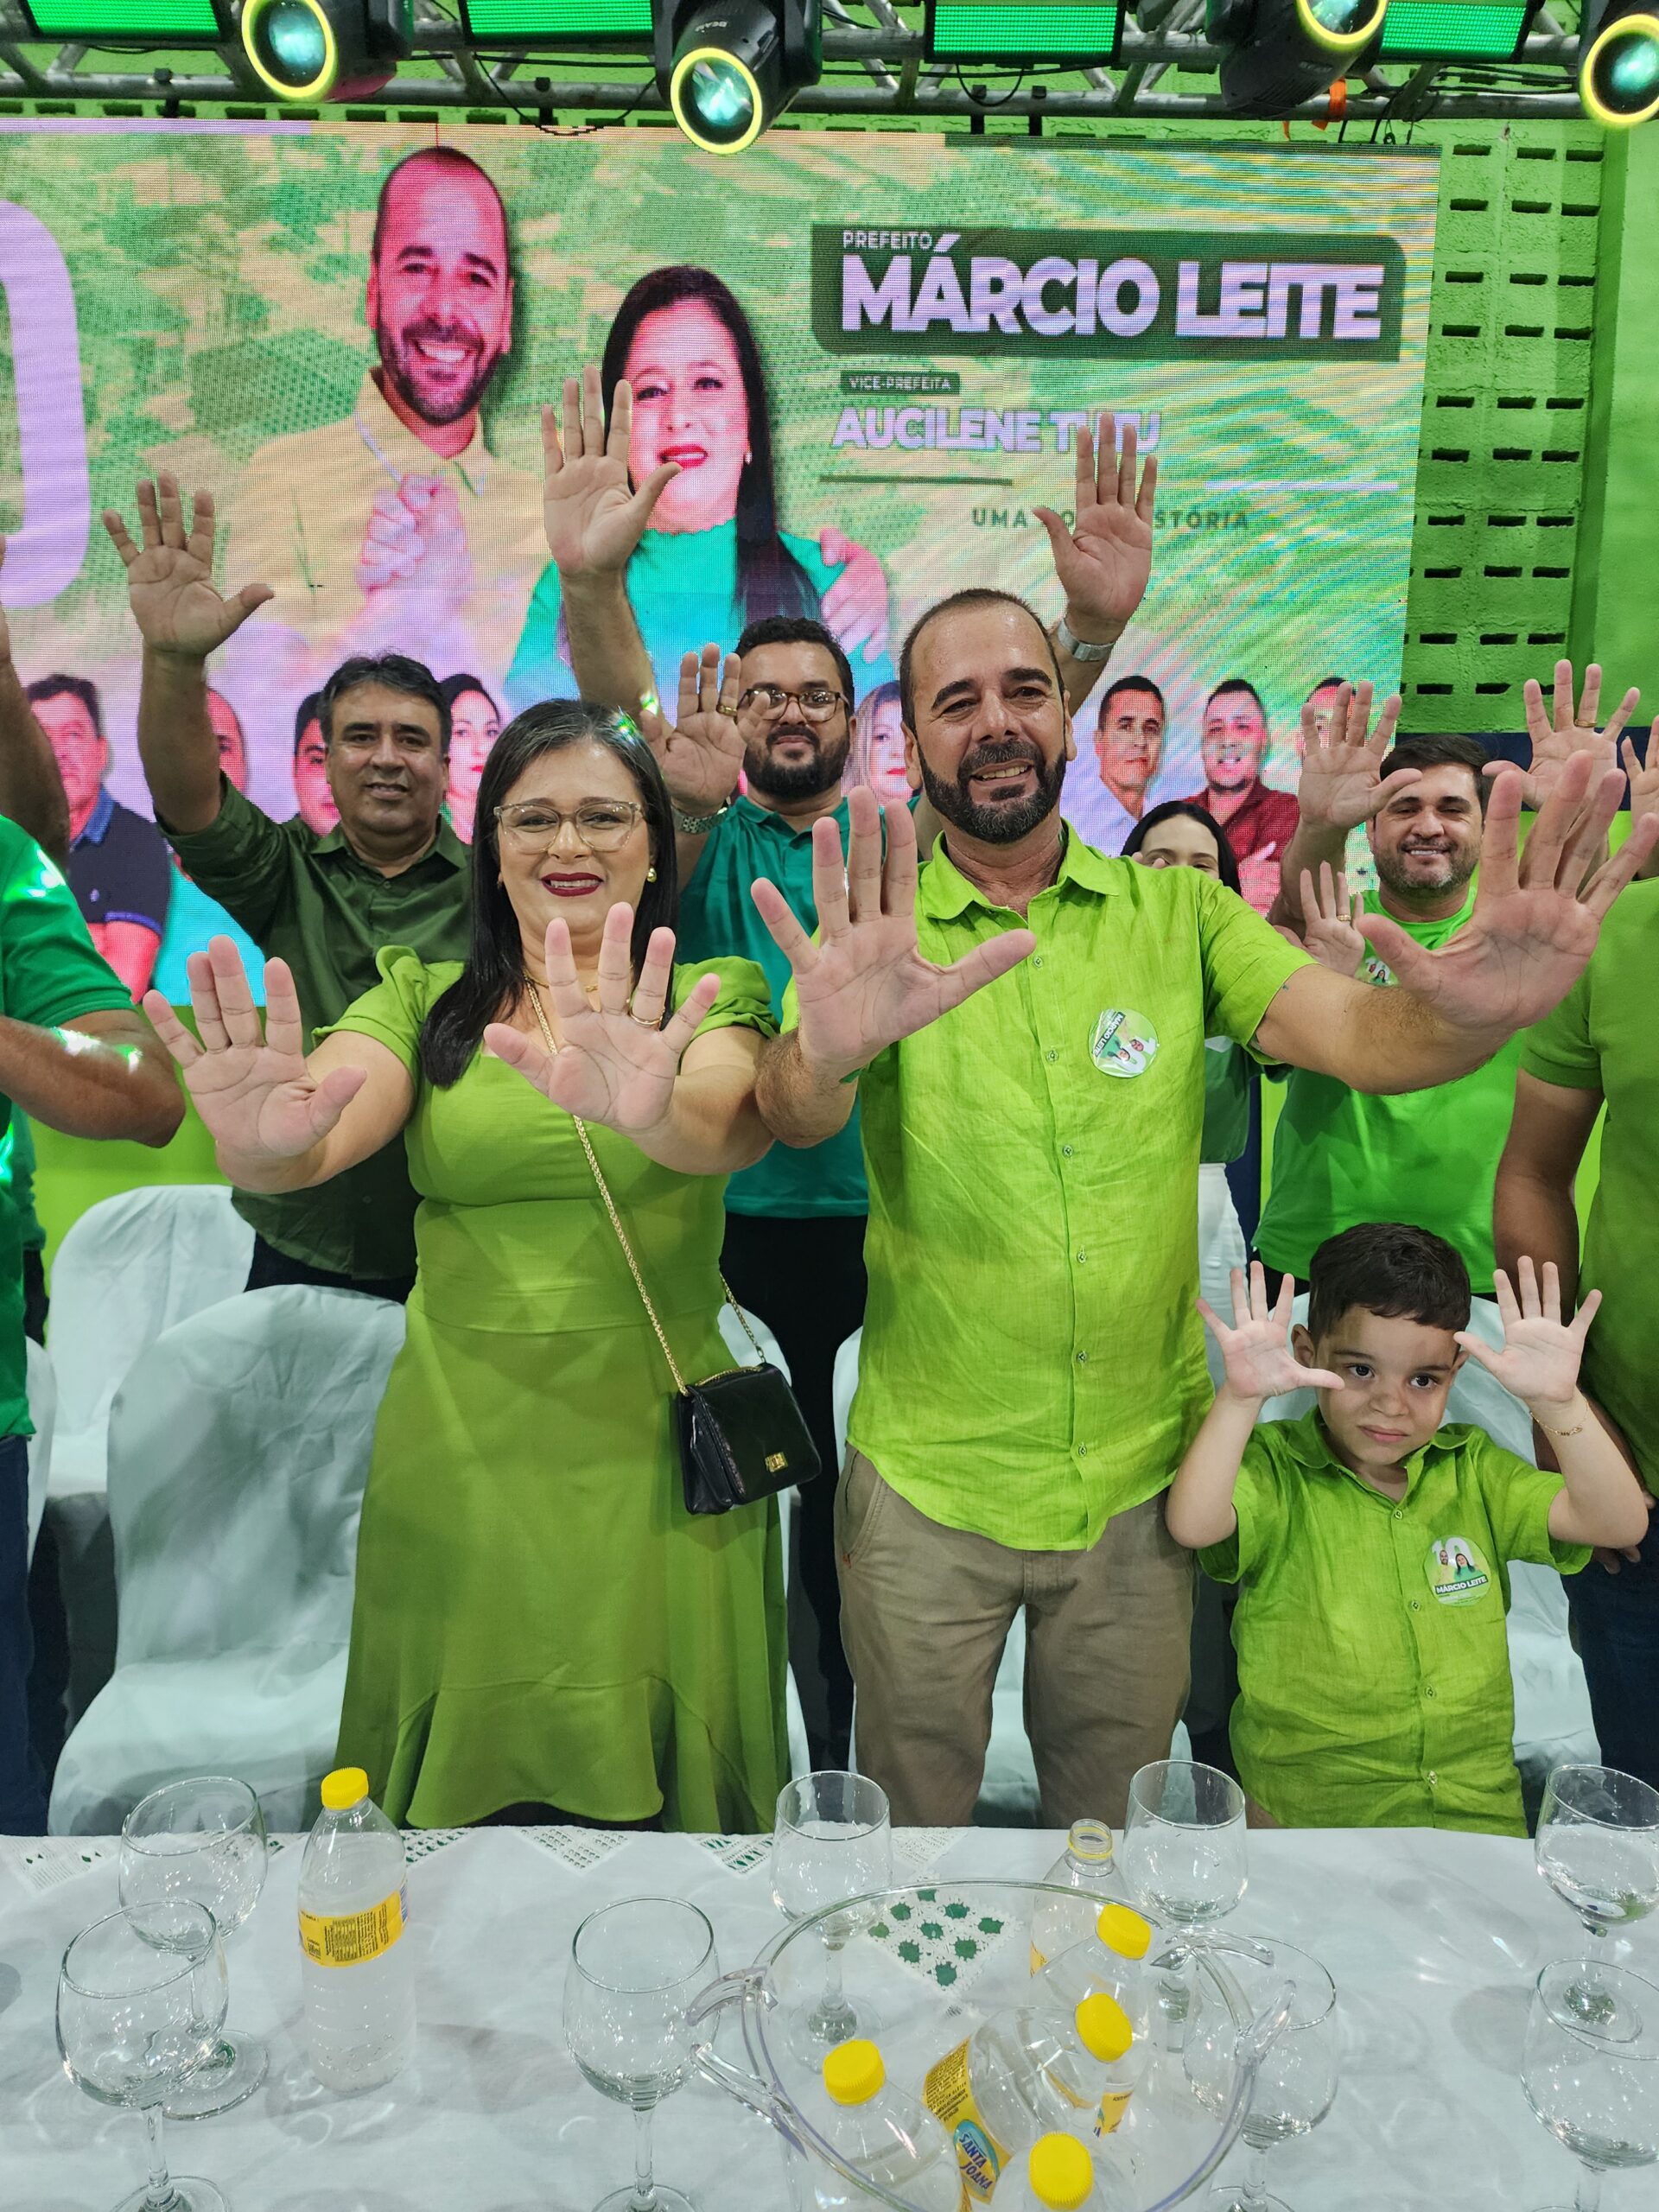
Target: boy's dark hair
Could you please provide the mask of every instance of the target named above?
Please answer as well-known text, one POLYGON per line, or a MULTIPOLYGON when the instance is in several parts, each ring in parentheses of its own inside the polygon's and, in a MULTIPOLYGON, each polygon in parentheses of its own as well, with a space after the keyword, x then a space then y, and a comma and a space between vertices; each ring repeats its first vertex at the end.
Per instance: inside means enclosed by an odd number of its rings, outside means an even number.
POLYGON ((438 716, 441 752, 448 753, 451 732, 450 703, 427 665, 394 651, 380 654, 350 658, 331 673, 318 695, 317 714, 325 743, 332 743, 334 710, 341 696, 351 689, 365 683, 375 683, 396 693, 420 700, 432 707, 438 716))
POLYGON ((1493 756, 1472 737, 1452 734, 1429 734, 1398 739, 1384 760, 1378 773, 1384 778, 1399 769, 1430 770, 1445 765, 1466 768, 1473 778, 1480 809, 1484 815, 1493 780, 1483 772, 1493 756))
POLYGON ((1316 1343, 1322 1341, 1347 1312, 1357 1307, 1383 1318, 1407 1318, 1426 1327, 1457 1330, 1467 1327, 1472 1295, 1467 1267, 1459 1252, 1441 1236, 1416 1226, 1395 1223, 1361 1224, 1324 1241, 1313 1254, 1309 1269, 1308 1330, 1316 1343))
POLYGON ((822 648, 834 658, 849 717, 858 702, 850 664, 838 641, 822 622, 808 617, 772 614, 747 623, 738 640, 734 652, 740 658, 754 648, 770 645, 808 644, 822 648))

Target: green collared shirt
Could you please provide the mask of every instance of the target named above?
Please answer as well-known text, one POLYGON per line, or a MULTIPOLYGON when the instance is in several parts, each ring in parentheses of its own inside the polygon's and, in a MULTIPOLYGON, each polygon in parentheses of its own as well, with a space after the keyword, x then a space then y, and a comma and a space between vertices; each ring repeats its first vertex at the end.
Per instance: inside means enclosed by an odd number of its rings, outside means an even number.
POLYGON ((1198 1556, 1212 1579, 1241 1586, 1233 1630, 1241 1682, 1230 1732, 1240 1777, 1249 1794, 1276 1820, 1291 1826, 1419 1826, 1525 1834, 1521 1795, 1512 1751, 1514 1713, 1505 1623, 1510 1598, 1507 1563, 1518 1559, 1575 1573, 1589 1561, 1590 1550, 1551 1540, 1548 1516, 1562 1481, 1513 1454, 1474 1426, 1447 1425, 1406 1461, 1407 1494, 1397 1503, 1365 1484, 1336 1458, 1315 1408, 1298 1420, 1258 1425, 1247 1447, 1236 1488, 1236 1535, 1198 1556))
MULTIPOLYGON (((293 970, 308 1035, 336 1022, 354 1001, 379 982, 377 956, 388 943, 410 946, 427 963, 465 959, 468 938, 469 860, 449 825, 441 821, 434 845, 423 859, 398 874, 387 877, 357 857, 339 827, 321 838, 298 818, 276 823, 224 780, 219 813, 207 829, 191 834, 166 833, 190 878, 223 906, 268 957, 281 957, 293 970)), ((370 1159, 315 1189, 276 1195, 237 1192, 237 1210, 273 1248, 314 1267, 369 1281, 413 1274, 415 1198, 401 1136, 370 1159)))
POLYGON ((944 964, 1007 929, 1027 926, 1038 940, 1032 957, 940 1020, 880 1054, 860 1083, 871 1218, 866 1249, 869 1294, 850 1440, 927 1517, 1022 1550, 1080 1550, 1096 1541, 1108 1519, 1166 1488, 1210 1396, 1196 1298, 1198 1183, 1206 1035, 1249 1040, 1276 993, 1306 960, 1220 884, 1192 869, 1151 869, 1104 855, 1068 831, 1058 880, 1033 899, 1026 916, 988 906, 940 848, 920 871, 917 912, 920 952, 944 964))
MULTIPOLYGON (((770 878, 809 933, 818 926, 812 878, 812 835, 740 795, 711 830, 682 896, 677 934, 679 956, 689 963, 735 956, 757 963, 766 973, 774 1015, 780 1015, 790 980, 789 964, 760 918, 750 893, 756 877, 770 878)), ((731 1177, 725 1193, 728 1211, 777 1217, 864 1215, 868 1205, 857 1109, 845 1128, 822 1144, 802 1150, 775 1143, 759 1163, 731 1177)), ((846 846, 850 817, 844 800, 831 816, 846 846)))

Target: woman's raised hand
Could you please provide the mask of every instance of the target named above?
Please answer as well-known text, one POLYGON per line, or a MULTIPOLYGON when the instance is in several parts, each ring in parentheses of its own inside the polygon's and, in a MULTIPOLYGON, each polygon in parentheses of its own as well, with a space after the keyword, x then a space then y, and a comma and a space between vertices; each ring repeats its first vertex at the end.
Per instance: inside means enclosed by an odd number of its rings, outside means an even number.
POLYGON ((1304 1367, 1294 1356, 1289 1341, 1294 1284, 1287 1274, 1276 1306, 1268 1301, 1263 1266, 1257 1261, 1250 1266, 1248 1291, 1243 1270, 1231 1269, 1231 1291, 1235 1324, 1229 1328, 1201 1296, 1196 1302, 1223 1355, 1225 1364, 1225 1388, 1235 1398, 1255 1402, 1303 1388, 1342 1389, 1343 1379, 1331 1371, 1304 1367))
POLYGON ((273 958, 265 964, 266 1008, 263 1027, 242 962, 232 940, 219 935, 188 959, 191 1001, 200 1041, 190 1034, 164 996, 152 989, 143 999, 143 1011, 181 1069, 194 1104, 222 1154, 251 1161, 291 1160, 309 1151, 332 1131, 366 1078, 362 1069, 338 1067, 318 1080, 308 1070, 300 1007, 290 970, 285 962, 273 958))
POLYGON ((718 976, 702 976, 665 1023, 663 1017, 671 987, 675 936, 668 927, 653 931, 639 976, 630 992, 632 907, 620 902, 607 912, 597 968, 598 1004, 591 1004, 577 973, 567 923, 557 918, 549 925, 544 949, 548 988, 560 1032, 556 1051, 550 1055, 543 1040, 502 1023, 489 1024, 483 1037, 488 1048, 566 1111, 635 1137, 658 1126, 669 1114, 682 1058, 719 994, 718 976))
POLYGON ((563 380, 562 435, 559 412, 550 404, 543 404, 543 524, 550 552, 563 577, 623 570, 640 541, 662 490, 680 471, 678 463, 665 463, 655 469, 634 490, 629 470, 632 395, 627 380, 619 381, 613 396, 610 422, 606 423, 600 369, 590 365, 581 377, 563 380))

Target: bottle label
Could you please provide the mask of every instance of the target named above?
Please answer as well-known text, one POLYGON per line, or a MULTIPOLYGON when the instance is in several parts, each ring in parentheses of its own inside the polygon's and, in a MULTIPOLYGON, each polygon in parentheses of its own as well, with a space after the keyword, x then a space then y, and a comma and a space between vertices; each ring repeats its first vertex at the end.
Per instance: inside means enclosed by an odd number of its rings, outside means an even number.
POLYGON ((1128 2092, 1108 2092, 1101 2097, 1095 2132, 1098 2138, 1114 2133, 1122 2122, 1132 2093, 1128 2092))
POLYGON ((1029 1972, 1033 1975, 1042 1972, 1048 1963, 1047 1956, 1033 1943, 1030 1947, 1030 1962, 1029 1972))
POLYGON ((303 1955, 315 1964, 325 1967, 343 1967, 367 1963, 386 1953, 400 1938, 409 1921, 406 1889, 399 1889, 375 1906, 359 1912, 335 1916, 313 1915, 302 1910, 299 1915, 299 1936, 303 1955))
POLYGON ((937 2063, 925 2080, 924 2100, 950 2134, 956 2148, 963 2188, 963 2203, 965 2208, 988 2201, 1009 2156, 1008 2151, 990 2132, 973 2100, 969 2079, 969 2044, 965 2041, 937 2063))

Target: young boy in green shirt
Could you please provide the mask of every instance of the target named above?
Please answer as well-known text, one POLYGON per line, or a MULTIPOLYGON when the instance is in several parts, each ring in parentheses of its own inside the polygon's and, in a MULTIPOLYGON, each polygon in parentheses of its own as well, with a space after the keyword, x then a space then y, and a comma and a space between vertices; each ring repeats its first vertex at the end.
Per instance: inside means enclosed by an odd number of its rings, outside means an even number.
POLYGON ((1599 1300, 1593 1291, 1571 1322, 1562 1322, 1556 1268, 1519 1262, 1518 1295, 1501 1269, 1495 1279, 1505 1344, 1496 1352, 1468 1330, 1471 1297, 1465 1263, 1446 1240, 1413 1226, 1366 1223, 1327 1240, 1313 1254, 1307 1325, 1290 1330, 1292 1284, 1270 1309, 1262 1266, 1233 1275, 1234 1327, 1198 1301, 1225 1359, 1225 1380, 1168 1493, 1168 1527, 1213 1578, 1241 1586, 1233 1630, 1241 1680, 1230 1735, 1243 1785, 1270 1821, 1294 1826, 1427 1826, 1524 1834, 1505 1625, 1510 1559, 1578 1571, 1595 1548, 1639 1541, 1648 1518, 1637 1481, 1576 1387, 1584 1338, 1599 1300), (1471 1425, 1440 1426, 1453 1375, 1471 1355, 1524 1404, 1556 1446, 1561 1474, 1541 1471, 1471 1425), (1300 1420, 1257 1423, 1267 1398, 1311 1385, 1318 1404, 1300 1420))

